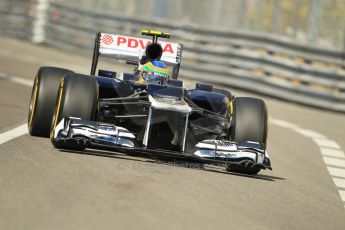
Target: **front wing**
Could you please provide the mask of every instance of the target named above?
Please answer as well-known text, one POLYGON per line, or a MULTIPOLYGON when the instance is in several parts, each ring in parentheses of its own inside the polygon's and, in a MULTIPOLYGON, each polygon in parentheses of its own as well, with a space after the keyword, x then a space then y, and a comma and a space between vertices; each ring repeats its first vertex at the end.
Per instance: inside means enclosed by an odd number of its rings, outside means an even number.
POLYGON ((146 147, 141 143, 137 142, 135 135, 126 129, 112 124, 85 120, 71 117, 62 119, 56 127, 51 138, 53 143, 57 148, 82 150, 86 148, 90 148, 114 151, 120 151, 128 153, 134 153, 147 154, 157 156, 164 156, 195 161, 208 164, 229 166, 234 165, 239 165, 246 167, 265 169, 272 169, 267 152, 257 143, 248 141, 238 142, 219 140, 204 140, 196 145, 197 150, 193 153, 181 152, 159 149, 153 149, 146 147))

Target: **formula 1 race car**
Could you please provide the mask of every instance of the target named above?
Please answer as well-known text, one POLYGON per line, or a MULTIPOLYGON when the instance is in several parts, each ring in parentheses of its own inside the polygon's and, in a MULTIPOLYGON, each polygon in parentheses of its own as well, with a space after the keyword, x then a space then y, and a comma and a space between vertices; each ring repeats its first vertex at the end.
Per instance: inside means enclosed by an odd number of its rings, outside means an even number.
POLYGON ((86 148, 119 151, 127 153, 148 153, 154 156, 165 156, 186 159, 202 163, 225 166, 228 171, 249 174, 256 174, 262 169, 272 169, 266 149, 267 129, 267 110, 264 101, 256 98, 244 97, 235 97, 228 91, 216 88, 209 84, 199 83, 192 89, 184 88, 184 81, 178 80, 183 44, 161 41, 157 38, 170 38, 170 34, 157 31, 143 30, 140 35, 152 36, 148 39, 103 33, 98 33, 95 40, 94 51, 90 75, 79 74, 69 70, 55 67, 42 67, 38 70, 33 87, 28 118, 29 133, 34 136, 50 137, 51 141, 56 148, 82 151, 86 148), (163 62, 172 73, 166 82, 152 82, 141 79, 140 68, 148 62, 163 62), (125 73, 99 69, 96 76, 97 64, 100 56, 123 61, 135 65, 134 73, 125 73))

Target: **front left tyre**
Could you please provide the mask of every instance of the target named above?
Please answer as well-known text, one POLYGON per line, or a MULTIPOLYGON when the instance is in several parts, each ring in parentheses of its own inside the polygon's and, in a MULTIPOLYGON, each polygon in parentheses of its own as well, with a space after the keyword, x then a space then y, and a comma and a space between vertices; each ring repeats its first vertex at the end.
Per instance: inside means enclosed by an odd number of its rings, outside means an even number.
MULTIPOLYGON (((238 97, 234 99, 233 104, 232 124, 231 126, 229 135, 229 139, 233 141, 250 141, 258 143, 262 145, 265 150, 267 139, 267 109, 266 105, 264 101, 260 99, 247 97, 238 97)), ((226 169, 231 172, 248 174, 252 175, 257 174, 260 170, 260 168, 250 167, 244 167, 241 165, 231 165, 226 169)))
POLYGON ((49 137, 52 120, 55 109, 55 103, 57 95, 57 91, 61 80, 66 74, 74 73, 72 71, 65 69, 53 67, 41 67, 38 71, 34 81, 31 97, 28 118, 28 127, 30 135, 34 136, 49 137))

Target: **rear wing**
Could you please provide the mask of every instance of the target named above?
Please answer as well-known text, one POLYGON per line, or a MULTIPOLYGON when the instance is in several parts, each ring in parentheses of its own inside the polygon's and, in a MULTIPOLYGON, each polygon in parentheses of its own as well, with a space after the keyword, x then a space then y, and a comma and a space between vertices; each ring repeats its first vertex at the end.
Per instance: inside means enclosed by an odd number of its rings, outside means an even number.
MULTIPOLYGON (((152 43, 152 40, 143 38, 126 36, 114 34, 104 33, 98 33, 95 40, 93 59, 91 70, 91 75, 95 75, 98 60, 99 56, 106 57, 118 60, 126 61, 132 63, 139 63, 140 59, 145 55, 145 49, 148 44, 152 43)), ((170 42, 162 41, 157 42, 163 47, 163 53, 161 59, 166 65, 173 67, 172 77, 176 80, 180 65, 183 46, 182 44, 170 42)))

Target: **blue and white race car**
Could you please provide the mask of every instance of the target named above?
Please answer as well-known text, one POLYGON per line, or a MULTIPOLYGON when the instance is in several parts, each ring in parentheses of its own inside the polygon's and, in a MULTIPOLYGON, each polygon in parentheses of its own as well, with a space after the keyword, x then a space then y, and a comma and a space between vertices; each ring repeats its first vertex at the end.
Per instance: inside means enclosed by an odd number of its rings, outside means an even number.
POLYGON ((182 54, 182 44, 163 41, 158 42, 158 38, 170 38, 170 34, 151 30, 142 30, 141 35, 153 37, 148 39, 104 33, 98 33, 95 40, 94 52, 90 75, 79 74, 67 69, 52 67, 41 67, 38 71, 34 82, 28 118, 29 133, 34 136, 50 137, 51 141, 55 147, 60 149, 81 150, 91 148, 121 151, 128 153, 146 153, 187 159, 202 163, 226 166, 227 171, 249 174, 256 174, 262 169, 271 169, 271 164, 266 150, 267 130, 267 110, 264 101, 256 98, 244 97, 235 97, 228 91, 215 88, 212 85, 197 83, 194 89, 186 89, 182 80, 177 80, 182 54), (124 61, 135 65, 134 73, 126 73, 97 69, 98 59, 101 56, 124 61))

